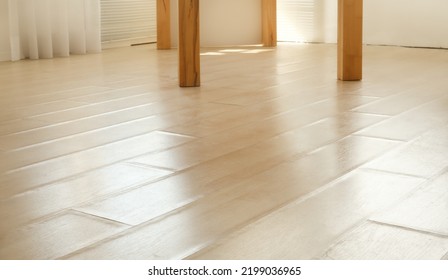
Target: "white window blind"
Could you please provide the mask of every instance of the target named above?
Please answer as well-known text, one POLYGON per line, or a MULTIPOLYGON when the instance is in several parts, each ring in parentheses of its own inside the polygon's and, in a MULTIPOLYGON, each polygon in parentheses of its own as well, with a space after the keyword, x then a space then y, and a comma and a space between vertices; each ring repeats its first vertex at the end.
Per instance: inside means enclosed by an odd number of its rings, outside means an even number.
POLYGON ((316 30, 316 9, 315 0, 277 0, 278 26, 278 41, 297 42, 315 42, 316 30))
POLYGON ((101 36, 103 47, 109 47, 122 46, 141 43, 154 42, 156 41, 156 0, 101 0, 101 36))

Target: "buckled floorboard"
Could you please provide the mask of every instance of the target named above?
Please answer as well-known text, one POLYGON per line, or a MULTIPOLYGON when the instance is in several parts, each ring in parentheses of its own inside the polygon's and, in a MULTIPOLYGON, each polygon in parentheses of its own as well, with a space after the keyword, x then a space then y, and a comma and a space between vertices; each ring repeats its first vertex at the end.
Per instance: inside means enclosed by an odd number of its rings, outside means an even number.
POLYGON ((369 46, 364 48, 364 80, 360 82, 341 82, 336 79, 336 44, 280 44, 276 49, 254 47, 202 48, 202 86, 198 88, 179 88, 177 78, 177 50, 157 51, 155 45, 110 49, 98 54, 43 60, 0 63, 0 259, 448 259, 448 50, 369 46))

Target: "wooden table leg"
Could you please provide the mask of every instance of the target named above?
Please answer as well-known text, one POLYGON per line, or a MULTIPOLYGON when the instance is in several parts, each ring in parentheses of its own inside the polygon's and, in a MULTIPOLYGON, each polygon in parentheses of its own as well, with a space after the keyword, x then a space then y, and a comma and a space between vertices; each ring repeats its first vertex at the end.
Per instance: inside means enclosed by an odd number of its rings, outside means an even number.
POLYGON ((264 47, 273 47, 277 46, 277 0, 262 0, 262 41, 264 47))
POLYGON ((170 0, 157 0, 157 49, 161 50, 170 49, 171 47, 171 26, 170 21, 171 23, 170 10, 170 0))
POLYGON ((353 81, 362 79, 362 39, 363 17, 363 0, 338 0, 338 79, 345 81, 353 81))
POLYGON ((179 0, 179 83, 181 87, 196 87, 200 86, 200 41, 199 18, 199 0, 179 0))

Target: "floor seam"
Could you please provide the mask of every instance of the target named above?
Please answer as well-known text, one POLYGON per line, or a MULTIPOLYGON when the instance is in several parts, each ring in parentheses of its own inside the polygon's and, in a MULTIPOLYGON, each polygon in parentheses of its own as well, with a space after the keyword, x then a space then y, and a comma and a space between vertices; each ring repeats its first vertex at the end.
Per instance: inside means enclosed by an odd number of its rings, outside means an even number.
POLYGON ((421 229, 419 229, 403 225, 394 224, 386 222, 384 222, 372 219, 368 219, 368 223, 369 222, 379 225, 391 227, 408 231, 422 234, 429 235, 440 238, 448 239, 448 235, 446 234, 433 232, 421 229))
POLYGON ((70 211, 82 214, 82 215, 94 217, 94 218, 111 222, 125 226, 129 228, 133 227, 133 225, 127 224, 127 223, 112 219, 99 215, 98 215, 80 210, 75 208, 71 208, 70 211))

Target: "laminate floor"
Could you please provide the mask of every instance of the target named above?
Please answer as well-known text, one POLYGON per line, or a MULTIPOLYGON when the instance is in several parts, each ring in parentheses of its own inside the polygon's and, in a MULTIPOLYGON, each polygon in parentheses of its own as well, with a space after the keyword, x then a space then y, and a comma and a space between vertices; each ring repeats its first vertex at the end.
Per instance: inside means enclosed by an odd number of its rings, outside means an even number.
POLYGON ((106 50, 99 54, 42 60, 0 63, 0 259, 438 259, 448 259, 448 50, 369 46, 364 48, 364 81, 344 82, 336 80, 336 46, 329 44, 280 44, 276 49, 256 47, 202 49, 202 86, 198 88, 179 88, 177 84, 177 50, 158 51, 151 45, 106 50))

